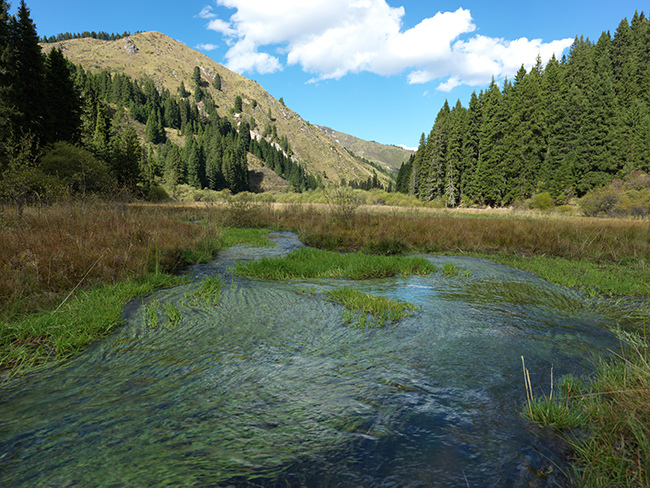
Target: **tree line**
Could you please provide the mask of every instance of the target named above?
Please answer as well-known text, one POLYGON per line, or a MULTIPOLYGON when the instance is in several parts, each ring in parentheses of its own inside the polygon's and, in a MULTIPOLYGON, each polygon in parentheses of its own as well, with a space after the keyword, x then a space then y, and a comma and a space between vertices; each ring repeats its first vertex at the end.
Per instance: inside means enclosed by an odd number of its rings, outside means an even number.
POLYGON ((588 191, 638 171, 650 171, 650 24, 643 14, 636 12, 630 23, 623 18, 613 36, 604 31, 596 43, 582 36, 576 37, 568 55, 559 60, 554 55, 544 67, 539 59, 528 72, 522 65, 512 81, 506 79, 500 88, 493 79, 488 88, 472 94, 467 108, 458 101, 452 108, 446 101, 437 115, 429 135, 422 134, 417 152, 400 168, 396 183, 397 191, 414 195, 425 201, 438 199, 448 206, 471 204, 501 206, 546 191, 559 203, 584 195, 588 191))
MULTIPOLYGON (((72 39, 91 38, 108 41, 113 41, 128 37, 132 34, 128 31, 126 31, 121 34, 117 33, 109 33, 102 31, 97 32, 93 31, 85 31, 81 33, 70 33, 68 32, 50 36, 43 36, 40 40, 41 43, 54 43, 72 39)), ((142 32, 137 30, 136 34, 142 32)))

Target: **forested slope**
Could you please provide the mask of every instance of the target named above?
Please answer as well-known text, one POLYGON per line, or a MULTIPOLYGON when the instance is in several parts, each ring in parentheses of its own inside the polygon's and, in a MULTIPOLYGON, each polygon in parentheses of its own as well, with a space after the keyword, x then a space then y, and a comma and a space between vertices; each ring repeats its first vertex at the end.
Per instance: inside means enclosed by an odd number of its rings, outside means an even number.
POLYGON ((568 55, 560 60, 553 57, 544 67, 540 60, 528 72, 523 66, 512 80, 505 80, 501 88, 493 80, 488 88, 472 95, 467 108, 458 101, 452 108, 446 103, 439 112, 428 137, 422 134, 417 153, 399 170, 397 190, 427 201, 440 198, 446 205, 473 204, 500 206, 547 191, 559 204, 584 195, 590 190, 611 182, 613 178, 624 178, 636 171, 647 172, 650 166, 650 24, 643 13, 635 13, 630 23, 623 18, 613 36, 604 31, 596 42, 577 36, 568 55))

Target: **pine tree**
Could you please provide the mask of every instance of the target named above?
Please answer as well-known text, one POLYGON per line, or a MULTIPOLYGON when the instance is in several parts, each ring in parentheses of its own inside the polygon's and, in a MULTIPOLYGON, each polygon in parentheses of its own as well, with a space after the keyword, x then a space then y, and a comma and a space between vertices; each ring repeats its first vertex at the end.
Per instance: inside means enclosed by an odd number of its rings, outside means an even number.
POLYGON ((408 160, 401 165, 396 178, 395 189, 396 192, 407 194, 409 193, 409 182, 411 177, 411 173, 413 165, 414 155, 411 155, 408 160))
POLYGON ((650 114, 646 104, 640 100, 636 100, 634 104, 625 111, 621 119, 621 145, 622 149, 620 154, 622 160, 621 176, 626 177, 636 170, 646 171, 650 170, 650 114))
POLYGON ((445 193, 444 194, 447 206, 456 207, 462 200, 463 193, 461 183, 461 175, 464 170, 463 163, 464 162, 463 153, 467 131, 467 111, 458 100, 450 115, 447 158, 445 193))
POLYGON ((155 144, 163 144, 165 141, 165 130, 162 125, 160 114, 160 110, 154 110, 152 109, 147 118, 147 123, 145 127, 145 134, 148 140, 155 144))
POLYGON ((530 74, 526 74, 523 64, 517 74, 510 95, 510 106, 509 129, 506 138, 509 165, 507 169, 508 189, 507 201, 531 197, 536 189, 536 182, 542 163, 546 146, 544 138, 544 131, 546 123, 546 116, 543 103, 541 81, 541 60, 538 59, 536 66, 532 68, 530 74))
POLYGON ((201 71, 199 67, 200 66, 195 66, 193 71, 192 80, 194 83, 195 87, 200 87, 201 85, 201 71))
POLYGON ((619 24, 612 40, 612 54, 613 66, 614 82, 617 86, 623 76, 624 66, 632 52, 631 37, 631 30, 626 17, 619 24))
POLYGON ((46 105, 45 139, 51 142, 58 141, 78 142, 80 137, 81 111, 81 101, 73 80, 73 68, 65 58, 59 47, 50 51, 46 59, 45 68, 46 105))
MULTIPOLYGON (((473 183, 474 191, 480 202, 489 205, 498 205, 504 202, 507 194, 507 185, 505 163, 506 148, 504 139, 507 129, 507 111, 506 98, 502 96, 501 92, 493 79, 485 95, 482 110, 482 122, 480 130, 479 153, 479 159, 475 179, 473 183)), ((503 85, 507 87, 507 82, 503 85)))
MULTIPOLYGON (((414 156, 409 184, 409 193, 417 197, 420 192, 420 178, 423 171, 423 162, 426 150, 427 141, 423 132, 421 136, 418 148, 414 156)), ((424 170, 428 170, 427 166, 424 170)))
POLYGON ((221 77, 218 72, 217 74, 216 72, 213 82, 213 86, 216 90, 221 91, 222 82, 221 81, 221 77))
POLYGON ((119 183, 125 187, 134 190, 141 179, 140 161, 142 157, 142 149, 139 143, 137 134, 135 130, 132 126, 127 126, 123 131, 121 135, 115 138, 113 143, 112 160, 112 166, 119 183))
POLYGON ((447 165, 450 109, 446 100, 437 116, 433 127, 427 139, 425 155, 421 166, 419 198, 429 201, 443 196, 445 192, 445 173, 447 165))
POLYGON ((186 98, 188 95, 188 93, 186 89, 183 81, 182 80, 178 89, 178 96, 182 98, 186 98))
MULTIPOLYGON (((0 0, 0 146, 4 146, 12 131, 12 125, 10 121, 15 118, 16 114, 13 102, 14 97, 13 90, 13 51, 10 41, 10 27, 9 6, 4 0, 0 0)), ((2 149, 0 149, 0 162, 2 157, 2 149)))
POLYGON ((468 105, 467 116, 467 130, 464 139, 464 143, 462 155, 462 161, 463 171, 460 177, 460 183, 462 195, 466 202, 479 200, 475 192, 475 175, 480 157, 480 128, 482 124, 482 101, 484 96, 482 90, 479 97, 473 91, 468 105))
POLYGON ((575 195, 575 188, 577 181, 586 171, 587 159, 586 154, 587 144, 584 131, 589 108, 589 103, 583 92, 574 84, 562 100, 559 109, 559 114, 551 131, 552 135, 550 139, 547 160, 549 171, 548 180, 546 187, 554 198, 561 199, 567 199, 575 195))
POLYGON ((47 114, 45 98, 45 74, 44 61, 34 23, 30 17, 30 12, 23 0, 21 0, 16 16, 12 18, 10 25, 10 43, 14 49, 12 59, 14 64, 12 72, 12 101, 15 108, 16 116, 14 117, 16 130, 24 134, 31 133, 35 135, 37 141, 43 139, 47 114))

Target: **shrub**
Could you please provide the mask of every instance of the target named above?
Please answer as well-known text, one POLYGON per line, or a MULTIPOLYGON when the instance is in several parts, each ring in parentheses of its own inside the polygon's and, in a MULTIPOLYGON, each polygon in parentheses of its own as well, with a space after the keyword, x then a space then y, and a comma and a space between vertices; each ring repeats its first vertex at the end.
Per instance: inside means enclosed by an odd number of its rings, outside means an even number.
POLYGON ((601 212, 609 215, 613 215, 613 210, 616 206, 619 200, 619 192, 610 186, 590 191, 580 200, 579 205, 581 209, 586 216, 598 216, 601 212))
POLYGON ((86 150, 75 146, 67 142, 56 142, 52 148, 40 158, 39 168, 44 174, 58 181, 75 193, 103 193, 113 187, 114 182, 107 164, 97 159, 93 154, 86 150))
POLYGON ((161 202, 169 200, 170 198, 165 189, 159 186, 154 185, 150 187, 147 197, 149 201, 154 202, 161 202))
POLYGON ((333 217, 345 225, 349 224, 353 218, 362 202, 361 197, 352 189, 346 186, 342 186, 331 188, 325 191, 325 196, 330 207, 333 217))
POLYGON ((533 196, 531 203, 531 208, 539 210, 546 211, 550 210, 553 204, 551 196, 549 192, 543 192, 537 194, 533 196))

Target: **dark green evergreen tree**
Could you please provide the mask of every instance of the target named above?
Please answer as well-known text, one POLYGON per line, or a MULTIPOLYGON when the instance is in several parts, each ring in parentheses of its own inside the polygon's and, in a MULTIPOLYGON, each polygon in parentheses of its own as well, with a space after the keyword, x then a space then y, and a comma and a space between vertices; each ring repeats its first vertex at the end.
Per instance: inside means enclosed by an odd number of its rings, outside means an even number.
POLYGON ((131 190, 135 190, 137 185, 141 180, 141 173, 140 162, 142 158, 142 148, 139 143, 137 133, 133 127, 127 126, 119 136, 114 138, 112 153, 112 167, 119 184, 131 190))
POLYGON ((44 61, 34 23, 30 17, 30 12, 23 0, 21 0, 16 16, 10 21, 10 42, 12 46, 12 61, 13 65, 11 69, 12 103, 15 108, 14 125, 16 132, 24 134, 31 133, 39 140, 43 139, 47 116, 45 96, 45 70, 44 61))
POLYGON ((195 87, 200 87, 201 85, 201 71, 199 67, 200 66, 195 66, 193 71, 192 80, 194 84, 195 87))
MULTIPOLYGON (((13 90, 14 76, 13 69, 14 65, 13 58, 13 48, 10 42, 10 26, 9 5, 5 0, 0 0, 0 146, 4 146, 12 132, 12 126, 11 122, 16 116, 13 100, 14 98, 13 90)), ((0 147, 0 162, 4 151, 0 147)))
POLYGON ((73 78, 73 68, 65 58, 60 48, 50 50, 45 62, 46 116, 44 127, 45 131, 44 139, 51 142, 58 141, 78 142, 80 138, 81 112, 81 101, 79 93, 75 86, 73 78))

